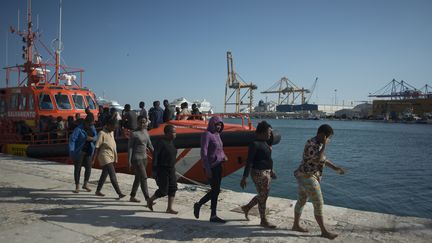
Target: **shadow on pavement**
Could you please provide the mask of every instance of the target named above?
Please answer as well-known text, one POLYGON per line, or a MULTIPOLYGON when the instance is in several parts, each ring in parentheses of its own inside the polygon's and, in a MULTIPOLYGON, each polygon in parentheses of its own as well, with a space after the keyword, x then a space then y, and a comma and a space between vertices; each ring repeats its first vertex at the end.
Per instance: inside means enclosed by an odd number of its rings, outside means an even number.
MULTIPOLYGON (((69 228, 71 224, 78 224, 79 229, 85 227, 86 225, 100 227, 112 227, 123 230, 126 235, 128 230, 143 230, 143 233, 139 232, 134 232, 144 239, 157 239, 166 240, 189 241, 196 239, 217 238, 228 239, 250 237, 270 237, 293 237, 306 236, 310 237, 312 235, 301 235, 285 230, 267 230, 255 225, 246 225, 229 223, 227 224, 217 224, 202 220, 189 219, 176 217, 170 218, 170 215, 158 217, 143 206, 141 210, 136 210, 137 204, 126 201, 119 201, 107 198, 98 198, 91 193, 85 194, 74 194, 64 190, 48 189, 43 190, 27 188, 18 188, 4 187, 0 189, 0 205, 4 203, 35 204, 39 204, 42 206, 36 209, 25 210, 22 212, 40 215, 40 220, 54 223, 64 225, 69 228), (44 205, 49 205, 49 207, 44 208, 44 205), (127 208, 129 205, 131 209, 127 208)), ((232 219, 231 222, 242 221, 244 219, 232 219)))

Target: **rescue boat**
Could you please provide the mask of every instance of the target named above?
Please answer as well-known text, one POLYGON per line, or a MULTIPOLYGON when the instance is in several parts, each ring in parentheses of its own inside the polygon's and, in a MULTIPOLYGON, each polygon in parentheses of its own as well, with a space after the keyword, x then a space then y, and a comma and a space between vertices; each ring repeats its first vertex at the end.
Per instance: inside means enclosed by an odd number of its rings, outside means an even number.
MULTIPOLYGON (((69 132, 61 136, 45 131, 46 121, 59 117, 66 119, 70 116, 74 117, 77 113, 84 117, 86 108, 97 118, 99 112, 95 95, 90 89, 83 86, 83 69, 68 67, 60 64, 60 41, 57 49, 54 54, 47 53, 55 58, 55 64, 44 63, 39 54, 34 47, 37 41, 38 33, 32 31, 31 4, 29 1, 27 30, 23 31, 17 31, 11 27, 11 32, 20 36, 25 44, 23 57, 25 61, 22 65, 6 67, 6 87, 0 89, 0 151, 4 153, 72 164, 69 154, 68 147, 69 132), (17 82, 15 86, 10 86, 11 77, 15 77, 17 82)), ((174 142, 178 152, 176 167, 178 178, 181 182, 198 183, 207 183, 202 166, 200 155, 200 136, 207 128, 207 119, 202 120, 173 120, 163 124, 159 127, 149 131, 152 141, 162 136, 164 127, 168 124, 176 125, 177 137, 174 142)), ((247 158, 247 151, 249 143, 255 139, 255 130, 252 125, 250 118, 247 114, 229 114, 228 117, 237 117, 239 124, 225 123, 224 130, 221 136, 228 161, 223 164, 223 176, 227 176, 243 167, 247 158)), ((128 140, 127 132, 123 136, 116 138, 119 160, 115 169, 120 172, 129 173, 127 163, 127 146, 128 140)), ((277 144, 280 140, 280 136, 275 133, 272 140, 272 144, 277 144)), ((149 154, 148 175, 151 175, 151 156, 149 154)), ((98 163, 94 166, 98 168, 98 163)))

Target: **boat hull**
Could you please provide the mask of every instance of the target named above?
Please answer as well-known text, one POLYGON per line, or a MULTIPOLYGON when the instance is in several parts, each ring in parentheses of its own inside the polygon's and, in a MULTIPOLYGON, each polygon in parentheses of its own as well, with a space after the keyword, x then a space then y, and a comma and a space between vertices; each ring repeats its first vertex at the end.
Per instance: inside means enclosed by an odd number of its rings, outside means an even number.
MULTIPOLYGON (((188 133, 179 133, 173 144, 178 148, 176 167, 179 182, 208 184, 207 180, 203 170, 202 161, 200 157, 200 140, 202 131, 188 133)), ((224 150, 229 160, 223 163, 223 177, 231 174, 244 166, 247 158, 248 146, 255 138, 255 131, 243 130, 245 131, 235 131, 225 132, 221 134, 221 138, 224 144, 224 150)), ((59 144, 7 144, 3 150, 6 153, 64 163, 73 164, 69 156, 68 144, 63 143, 59 144)), ((133 174, 128 168, 127 155, 128 138, 116 139, 118 155, 118 162, 115 166, 117 172, 133 174)), ((147 173, 150 177, 152 173, 152 160, 151 155, 149 155, 147 167, 147 173)), ((156 135, 151 136, 152 143, 161 138, 161 135, 157 135, 157 131, 150 132, 156 135)), ((281 137, 275 134, 274 143, 278 143, 281 137)), ((100 168, 97 162, 93 167, 100 168)))

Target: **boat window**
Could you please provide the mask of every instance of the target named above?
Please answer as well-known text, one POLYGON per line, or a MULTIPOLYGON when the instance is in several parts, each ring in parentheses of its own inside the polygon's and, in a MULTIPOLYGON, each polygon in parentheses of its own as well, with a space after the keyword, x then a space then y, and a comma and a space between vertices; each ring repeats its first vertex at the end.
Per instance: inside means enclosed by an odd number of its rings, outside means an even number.
POLYGON ((85 105, 84 99, 82 95, 78 95, 74 94, 73 96, 72 94, 73 101, 76 109, 85 109, 86 103, 85 105))
POLYGON ((29 94, 29 98, 28 96, 29 100, 29 110, 34 110, 34 98, 33 94, 29 94))
POLYGON ((41 94, 39 100, 39 106, 41 110, 52 110, 53 108, 53 106, 51 98, 49 95, 50 94, 41 94))
POLYGON ((25 94, 19 94, 18 97, 18 110, 25 110, 26 108, 27 95, 25 94))
POLYGON ((94 101, 91 96, 87 95, 86 97, 87 101, 88 104, 90 109, 92 110, 96 109, 96 105, 94 101))
POLYGON ((0 97, 0 117, 4 117, 6 113, 6 102, 4 97, 0 97))
POLYGON ((72 108, 71 105, 69 98, 66 94, 63 94, 59 93, 54 96, 55 98, 56 103, 59 110, 70 110, 72 108))
POLYGON ((18 99, 18 94, 11 94, 10 99, 9 109, 11 110, 15 110, 17 109, 18 99))

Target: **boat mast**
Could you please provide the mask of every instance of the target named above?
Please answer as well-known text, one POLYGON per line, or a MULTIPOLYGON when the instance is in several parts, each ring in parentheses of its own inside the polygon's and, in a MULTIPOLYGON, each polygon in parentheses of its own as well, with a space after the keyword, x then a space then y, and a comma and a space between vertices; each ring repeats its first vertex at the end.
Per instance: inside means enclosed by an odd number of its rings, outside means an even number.
POLYGON ((61 24, 62 18, 62 0, 60 0, 59 7, 59 30, 57 42, 57 47, 55 53, 56 62, 55 65, 55 82, 57 86, 59 83, 59 73, 61 54, 62 45, 61 38, 61 30, 62 22, 61 24))
POLYGON ((33 50, 33 45, 36 34, 32 32, 32 15, 31 0, 28 0, 27 13, 27 32, 25 36, 24 34, 23 40, 26 44, 25 53, 25 57, 26 61, 24 65, 24 70, 27 74, 27 84, 30 85, 33 83, 32 69, 33 63, 32 64, 33 50))

